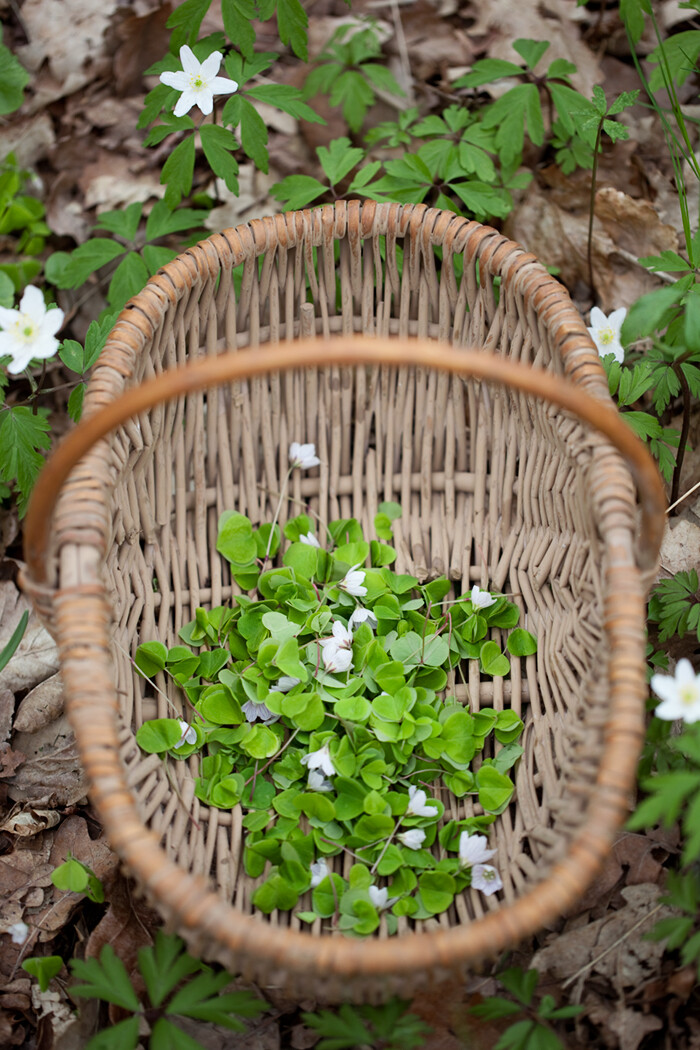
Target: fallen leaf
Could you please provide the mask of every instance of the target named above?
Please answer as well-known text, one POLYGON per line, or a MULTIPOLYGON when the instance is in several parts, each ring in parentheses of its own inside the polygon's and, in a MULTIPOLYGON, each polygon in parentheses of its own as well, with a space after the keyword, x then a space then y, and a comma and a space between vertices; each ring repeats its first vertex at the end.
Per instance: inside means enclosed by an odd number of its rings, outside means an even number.
POLYGON ((123 10, 123 19, 115 31, 120 43, 114 57, 114 75, 117 94, 123 96, 140 91, 145 70, 167 53, 170 32, 166 27, 166 23, 172 11, 172 4, 164 3, 154 10, 140 16, 123 10))
POLYGON ((15 700, 14 695, 9 689, 0 689, 0 743, 6 742, 9 738, 13 723, 13 719, 15 708, 15 700))
MULTIPOLYGON (((61 674, 57 673, 39 684, 24 697, 20 704, 14 719, 14 727, 16 732, 22 732, 33 733, 52 722, 63 712, 64 702, 64 695, 63 684, 61 674)), ((0 713, 2 710, 0 695, 0 713)))
POLYGON ((27 598, 21 594, 13 582, 4 580, 0 585, 0 651, 9 640, 25 610, 31 610, 25 633, 14 655, 0 674, 0 690, 8 690, 14 693, 32 688, 58 670, 59 662, 56 644, 40 621, 27 598))
POLYGON ((588 1019, 592 1022, 611 1032, 617 1039, 616 1045, 621 1050, 637 1050, 646 1035, 650 1032, 659 1030, 664 1027, 663 1022, 658 1016, 651 1014, 645 1014, 618 1003, 613 1005, 604 1004, 596 1008, 589 1007, 587 1013, 588 1019))
POLYGON ((54 810, 44 810, 31 808, 19 812, 7 818, 0 827, 0 831, 4 831, 17 836, 25 838, 32 837, 48 829, 56 826, 60 821, 60 815, 54 810))
POLYGON ((671 576, 681 571, 687 572, 698 567, 698 552, 700 548, 700 526, 683 517, 670 520, 662 541, 660 556, 660 563, 663 570, 671 576))
POLYGON ((75 804, 86 796, 88 787, 86 776, 81 766, 74 735, 66 716, 62 715, 57 719, 33 733, 15 733, 14 746, 26 756, 26 761, 8 782, 8 796, 14 800, 39 805, 67 807, 75 804))

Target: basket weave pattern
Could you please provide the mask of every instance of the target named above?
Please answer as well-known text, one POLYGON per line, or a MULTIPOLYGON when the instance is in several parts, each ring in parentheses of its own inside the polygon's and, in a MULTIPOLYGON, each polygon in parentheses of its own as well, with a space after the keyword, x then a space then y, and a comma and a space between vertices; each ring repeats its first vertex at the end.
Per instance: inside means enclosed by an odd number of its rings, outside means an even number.
MULTIPOLYGON (((511 677, 482 681, 475 660, 448 690, 473 709, 513 707, 526 721, 514 803, 497 821, 491 836, 504 885, 501 901, 467 890, 446 913, 420 925, 435 936, 413 935, 410 919, 399 919, 402 941, 394 940, 393 983, 403 991, 514 941, 529 928, 505 906, 531 893, 563 857, 588 817, 610 713, 604 604, 616 601, 640 623, 629 644, 629 680, 637 683, 643 660, 642 606, 645 579, 634 560, 635 494, 629 471, 615 449, 575 418, 523 393, 423 368, 377 365, 271 373, 157 405, 98 445, 74 470, 62 493, 54 521, 48 586, 29 585, 58 636, 69 697, 78 735, 96 702, 114 712, 126 781, 148 832, 139 843, 119 838, 120 784, 100 781, 95 802, 123 856, 145 858, 139 875, 148 894, 197 950, 257 978, 330 996, 371 994, 389 959, 385 922, 371 944, 329 936, 320 920, 309 930, 292 915, 274 915, 240 927, 258 883, 243 872, 241 813, 206 808, 193 795, 198 761, 168 763, 139 751, 133 732, 147 718, 174 716, 164 696, 134 674, 129 657, 140 642, 157 638, 170 646, 197 608, 220 605, 238 591, 215 547, 220 512, 237 509, 256 523, 273 520, 292 441, 315 442, 322 466, 293 476, 279 523, 309 507, 321 524, 339 517, 358 517, 367 536, 381 500, 397 500, 404 514, 395 524, 396 570, 427 579, 445 572, 461 592, 475 584, 512 595, 539 644, 536 656, 512 661, 511 677), (201 886, 158 860, 153 833, 180 870, 214 882, 222 905, 214 907, 201 886), (103 645, 111 621, 113 672, 103 645), (284 941, 285 928, 307 933, 284 941)), ((423 207, 348 203, 266 219, 213 236, 164 268, 121 314, 90 382, 85 401, 86 418, 129 388, 197 356, 311 337, 363 334, 481 347, 488 353, 564 374, 600 400, 608 399, 606 378, 584 326, 561 286, 524 250, 485 226, 423 207)), ((631 702, 630 758, 615 790, 624 797, 643 730, 643 703, 631 702)), ((480 810, 443 792, 446 819, 463 819, 480 810)), ((184 700, 160 675, 156 683, 180 712, 184 700)), ((552 916, 571 890, 562 877, 561 900, 548 888, 552 916)), ((581 866, 592 875, 599 860, 581 852, 581 866)), ((346 875, 351 859, 334 858, 335 869, 346 875)), ((105 754, 113 745, 104 730, 105 754)))

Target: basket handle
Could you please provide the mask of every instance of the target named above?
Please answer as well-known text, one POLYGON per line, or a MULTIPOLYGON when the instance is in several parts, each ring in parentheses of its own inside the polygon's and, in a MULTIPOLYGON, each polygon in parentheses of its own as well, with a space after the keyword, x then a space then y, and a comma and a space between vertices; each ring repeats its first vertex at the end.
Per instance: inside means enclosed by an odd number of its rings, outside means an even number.
POLYGON ((331 340, 303 340, 197 359, 136 386, 78 425, 57 448, 44 467, 34 488, 25 522, 25 554, 29 578, 38 586, 46 584, 48 543, 53 514, 63 484, 73 468, 95 443, 129 418, 166 401, 223 383, 259 376, 272 372, 315 367, 373 365, 416 366, 479 379, 534 395, 571 412, 605 435, 625 458, 636 481, 641 501, 642 523, 637 560, 641 569, 651 569, 656 563, 665 525, 666 494, 658 470, 647 449, 612 407, 559 376, 481 350, 459 349, 422 339, 402 341, 381 337, 334 336, 331 340))

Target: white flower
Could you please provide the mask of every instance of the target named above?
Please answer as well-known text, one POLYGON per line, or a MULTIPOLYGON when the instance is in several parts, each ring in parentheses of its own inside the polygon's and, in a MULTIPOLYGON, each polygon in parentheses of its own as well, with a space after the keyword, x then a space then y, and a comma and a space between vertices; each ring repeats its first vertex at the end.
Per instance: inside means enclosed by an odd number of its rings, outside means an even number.
POLYGON ((437 814, 437 806, 433 799, 432 805, 426 805, 427 796, 425 791, 412 785, 409 788, 409 803, 406 812, 406 816, 422 816, 435 817, 437 814))
POLYGON ((333 791, 333 786, 330 781, 326 779, 321 771, 314 769, 309 769, 307 785, 310 790, 322 792, 333 791))
POLYGON ((492 865, 478 864, 472 868, 471 886, 488 896, 502 889, 503 885, 501 878, 497 870, 492 865))
POLYGON ((55 354, 59 346, 59 340, 55 338, 55 334, 63 324, 64 314, 59 308, 47 310, 43 295, 39 289, 30 285, 25 290, 17 310, 0 307, 0 356, 11 356, 14 360, 6 367, 9 374, 17 374, 23 371, 33 359, 48 359, 55 354))
POLYGON ((495 604, 496 600, 488 591, 481 590, 477 585, 474 585, 471 592, 471 600, 472 604, 475 609, 483 609, 495 604))
POLYGON ((301 763, 307 766, 309 770, 319 769, 327 776, 332 776, 336 775, 336 771, 333 765, 329 750, 329 743, 327 742, 319 750, 309 753, 301 758, 301 763))
POLYGON ((255 722, 259 718, 263 724, 275 722, 280 718, 280 715, 271 712, 264 702, 260 702, 249 700, 243 705, 241 709, 249 723, 255 722))
POLYGON ((626 315, 626 308, 617 309, 608 317, 597 307, 593 307, 590 314, 591 327, 587 328, 601 357, 612 353, 618 363, 622 363, 624 359, 624 350, 620 340, 621 328, 626 315))
POLYGON ((366 622, 372 628, 377 628, 377 619, 374 613, 370 610, 360 606, 354 610, 349 619, 348 625, 349 631, 354 631, 359 624, 366 622))
POLYGON ((330 874, 327 862, 325 858, 321 858, 321 859, 311 864, 311 879, 310 888, 314 888, 317 886, 330 874))
POLYGON ((318 548, 320 548, 320 544, 315 536, 311 531, 306 534, 299 535, 299 542, 306 545, 318 548))
POLYGON ((347 573, 343 579, 336 585, 350 595, 358 597, 365 597, 367 593, 367 588, 363 586, 366 574, 364 570, 359 569, 358 566, 353 566, 347 573))
POLYGON ((368 893, 372 903, 378 911, 385 910, 388 906, 388 887, 381 888, 371 884, 368 888, 368 893))
POLYGON ((332 636, 318 641, 323 648, 327 647, 342 649, 351 649, 353 641, 352 631, 344 626, 340 620, 334 620, 332 627, 332 636))
POLYGON ((487 849, 487 837, 483 835, 470 835, 468 831, 463 831, 460 836, 459 847, 459 859, 463 867, 470 867, 476 865, 481 865, 495 855, 496 851, 487 849))
POLYGON ((340 646, 332 639, 327 639, 323 641, 330 643, 322 648, 322 656, 325 669, 330 673, 343 672, 352 669, 353 655, 349 649, 340 646))
POLYGON ((290 676, 280 676, 280 678, 273 684, 269 686, 269 692, 281 692, 286 693, 300 683, 300 679, 290 676))
POLYGON ((662 700, 654 712, 656 716, 664 720, 682 719, 686 723, 700 722, 700 674, 696 675, 689 659, 683 658, 676 663, 675 676, 654 674, 651 679, 651 688, 662 700))
POLYGON ((405 832, 400 833, 397 837, 402 844, 413 850, 419 850, 425 839, 426 835, 424 831, 420 829, 411 829, 405 832))
POLYGON ((307 469, 316 466, 320 464, 320 460, 315 453, 315 446, 313 443, 303 444, 292 442, 289 448, 289 459, 293 468, 307 469))
POLYGON ((175 748, 180 748, 187 744, 192 745, 197 743, 197 736, 195 728, 185 721, 183 720, 178 720, 181 733, 181 737, 177 744, 174 745, 175 748))
POLYGON ((174 115, 179 118, 187 113, 195 104, 205 116, 212 113, 214 95, 228 94, 236 91, 238 87, 237 82, 217 75, 222 61, 222 52, 214 51, 201 64, 187 44, 180 47, 180 60, 184 69, 174 72, 163 72, 159 78, 161 82, 182 92, 174 110, 174 115))
POLYGON ((13 943, 20 945, 24 944, 29 935, 29 928, 27 924, 22 921, 18 921, 7 928, 6 932, 10 935, 13 943))

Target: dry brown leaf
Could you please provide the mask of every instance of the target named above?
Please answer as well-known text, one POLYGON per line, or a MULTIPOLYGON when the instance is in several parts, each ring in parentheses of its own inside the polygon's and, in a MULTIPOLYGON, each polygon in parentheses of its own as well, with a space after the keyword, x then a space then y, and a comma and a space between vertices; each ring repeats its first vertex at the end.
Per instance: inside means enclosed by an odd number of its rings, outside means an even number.
POLYGON ((615 989, 621 994, 624 989, 638 986, 654 973, 664 952, 663 943, 644 940, 643 935, 659 920, 674 914, 673 909, 659 903, 659 888, 655 883, 625 887, 621 892, 626 904, 621 908, 600 919, 581 927, 569 930, 553 938, 548 946, 538 951, 532 959, 532 967, 540 971, 546 971, 559 980, 567 980, 575 975, 581 983, 592 974, 600 975, 611 981, 615 989))
POLYGON ((9 738, 13 723, 13 719, 15 706, 14 694, 8 689, 0 689, 0 743, 5 743, 9 738))
MULTIPOLYGON (((632 304, 642 295, 658 287, 660 280, 636 262, 640 256, 659 253, 664 250, 678 250, 678 238, 675 229, 661 222, 650 202, 632 198, 610 187, 602 187, 597 193, 592 243, 593 277, 597 299, 604 312, 632 304)), ((558 267, 561 281, 575 291, 582 285, 588 286, 587 242, 588 238, 588 216, 584 210, 573 212, 562 208, 534 181, 522 202, 506 223, 507 235, 527 246, 545 265, 558 267)))
POLYGON ((48 829, 56 826, 60 821, 60 815, 54 810, 46 810, 30 808, 18 812, 8 817, 0 826, 0 830, 19 837, 26 838, 32 837, 48 829))
POLYGON ((700 526, 684 516, 674 519, 670 519, 662 541, 660 557, 660 564, 665 573, 672 575, 681 571, 689 571, 698 568, 698 551, 700 551, 700 526))
POLYGON ((65 807, 74 805, 87 795, 87 780, 80 763, 74 735, 66 716, 62 716, 33 733, 16 733, 14 739, 14 746, 26 756, 26 761, 8 782, 8 794, 13 800, 32 804, 65 807))
POLYGON ((58 673, 41 683, 28 693, 21 702, 14 719, 14 731, 32 733, 40 729, 56 719, 63 712, 64 702, 64 694, 62 676, 58 673))
POLYGON ((25 610, 31 610, 26 630, 15 654, 0 674, 0 690, 9 690, 13 692, 30 689, 57 671, 59 664, 57 647, 48 632, 42 625, 26 597, 21 594, 13 582, 4 580, 0 585, 0 650, 9 640, 25 610))
POLYGON ((117 93, 122 96, 139 91, 143 80, 143 72, 167 53, 170 33, 165 25, 172 11, 171 3, 164 3, 153 11, 141 16, 125 11, 123 21, 117 26, 117 33, 120 43, 114 58, 114 73, 117 93))
POLYGON ((663 869, 661 861, 653 855, 654 851, 662 855, 664 860, 669 851, 647 836, 623 831, 614 844, 606 859, 599 875, 577 904, 576 915, 597 907, 600 915, 600 904, 607 905, 607 896, 618 884, 624 875, 626 885, 659 882, 663 869))
POLYGON ((644 1014, 639 1011, 626 1007, 620 1003, 613 1004, 602 1003, 596 1006, 587 1008, 587 1016, 590 1021, 611 1033, 616 1040, 614 1044, 621 1050, 638 1050, 641 1043, 649 1032, 656 1031, 664 1027, 663 1022, 658 1016, 650 1014, 644 1014))

